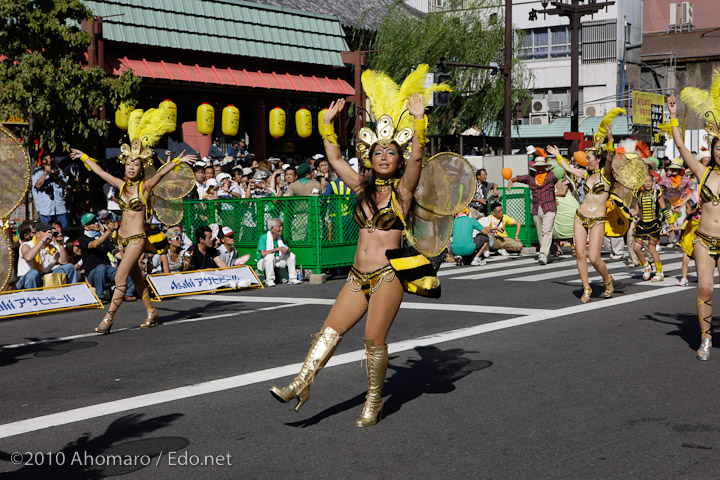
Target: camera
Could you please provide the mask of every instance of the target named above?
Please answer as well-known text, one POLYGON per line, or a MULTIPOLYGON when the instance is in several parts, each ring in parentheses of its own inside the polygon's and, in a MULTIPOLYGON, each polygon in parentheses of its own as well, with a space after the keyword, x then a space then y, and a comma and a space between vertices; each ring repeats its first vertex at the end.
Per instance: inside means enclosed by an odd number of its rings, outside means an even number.
POLYGON ((53 237, 57 237, 60 236, 60 233, 55 231, 52 231, 51 234, 53 237))

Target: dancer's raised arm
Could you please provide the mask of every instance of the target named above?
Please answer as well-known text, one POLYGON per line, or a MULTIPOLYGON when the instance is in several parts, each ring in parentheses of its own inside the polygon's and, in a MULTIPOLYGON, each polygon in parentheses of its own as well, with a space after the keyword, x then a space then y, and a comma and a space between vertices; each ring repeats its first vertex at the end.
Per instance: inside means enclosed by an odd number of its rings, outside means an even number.
POLYGON ((80 160, 94 173, 99 176, 109 184, 119 190, 125 180, 113 176, 107 172, 96 163, 96 161, 80 150, 71 148, 70 153, 71 158, 80 160))
POLYGON ((675 95, 670 95, 667 99, 667 104, 670 115, 670 125, 672 129, 673 140, 681 155, 686 165, 697 178, 702 178, 705 168, 703 164, 695 159, 689 149, 685 146, 684 141, 677 116, 677 103, 675 95))
POLYGON ((357 193, 361 187, 362 179, 359 173, 355 172, 352 168, 343 158, 337 140, 337 136, 334 130, 334 120, 345 107, 345 99, 341 99, 332 102, 326 111, 323 118, 324 128, 323 136, 326 154, 328 160, 332 167, 343 182, 351 189, 357 193))
POLYGON ((406 212, 409 208, 418 184, 422 167, 422 161, 424 154, 424 147, 427 141, 427 125, 425 119, 425 101, 424 96, 416 93, 408 97, 407 104, 408 111, 413 118, 415 123, 415 132, 413 136, 411 154, 406 166, 405 171, 398 184, 398 191, 400 191, 404 206, 406 212))

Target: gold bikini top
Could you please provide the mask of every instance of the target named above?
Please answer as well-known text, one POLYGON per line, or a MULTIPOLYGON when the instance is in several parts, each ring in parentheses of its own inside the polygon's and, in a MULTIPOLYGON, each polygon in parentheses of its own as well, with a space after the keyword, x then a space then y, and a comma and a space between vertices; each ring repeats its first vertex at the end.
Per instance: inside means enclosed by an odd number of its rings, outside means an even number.
POLYGON ((123 211, 142 211, 148 209, 143 195, 143 180, 138 185, 138 196, 131 199, 126 202, 122 196, 124 189, 128 182, 123 183, 120 189, 118 196, 118 204, 122 212, 123 211))

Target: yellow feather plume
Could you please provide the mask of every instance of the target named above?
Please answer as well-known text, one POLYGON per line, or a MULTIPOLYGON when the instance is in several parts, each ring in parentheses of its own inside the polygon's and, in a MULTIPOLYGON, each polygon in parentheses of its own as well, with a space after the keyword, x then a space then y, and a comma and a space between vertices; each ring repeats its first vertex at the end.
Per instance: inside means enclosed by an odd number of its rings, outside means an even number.
POLYGON ((131 140, 138 137, 138 128, 144 113, 144 109, 135 109, 129 114, 128 127, 128 135, 131 140))
POLYGON ((144 147, 153 147, 165 134, 175 130, 175 123, 168 119, 166 113, 159 109, 149 109, 144 114, 141 119, 137 129, 136 136, 130 138, 140 138, 144 147))
POLYGON ((600 123, 599 127, 597 131, 594 135, 594 142, 596 145, 602 143, 607 135, 607 128, 612 125, 612 123, 617 116, 621 115, 626 115, 626 110, 618 107, 610 110, 603 118, 600 123))
MULTIPOLYGON (((426 64, 420 64, 416 70, 406 77, 401 86, 397 85, 390 77, 383 73, 370 70, 365 71, 362 76, 362 84, 370 103, 373 115, 377 118, 386 114, 391 115, 396 123, 406 109, 407 98, 414 93, 424 95, 426 103, 433 91, 453 91, 447 83, 433 84, 427 88, 424 87, 424 81, 430 67, 426 64)), ((408 114, 402 116, 400 125, 396 125, 397 129, 408 127, 414 129, 414 121, 408 114)))
POLYGON ((703 118, 706 112, 715 110, 714 102, 712 100, 710 91, 692 87, 685 87, 681 93, 681 100, 692 110, 699 116, 703 118))

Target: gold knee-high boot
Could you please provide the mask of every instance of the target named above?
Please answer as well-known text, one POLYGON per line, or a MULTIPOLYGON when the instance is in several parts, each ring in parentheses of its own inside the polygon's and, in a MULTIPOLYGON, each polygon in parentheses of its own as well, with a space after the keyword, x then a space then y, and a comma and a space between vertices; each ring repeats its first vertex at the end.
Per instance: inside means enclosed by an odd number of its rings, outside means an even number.
POLYGON ((375 425, 380 419, 383 405, 382 398, 382 391, 385 380, 388 364, 388 346, 376 347, 373 340, 366 340, 365 343, 367 358, 368 390, 363 410, 360 417, 355 424, 358 427, 367 427, 375 425))
POLYGON ((316 375, 326 364, 335 351, 337 346, 342 338, 339 333, 332 328, 326 326, 316 335, 309 352, 299 373, 296 377, 290 384, 283 388, 272 386, 270 390, 271 394, 279 401, 285 403, 289 402, 292 398, 297 398, 298 402, 294 410, 299 411, 309 398, 310 386, 313 382, 316 375))

